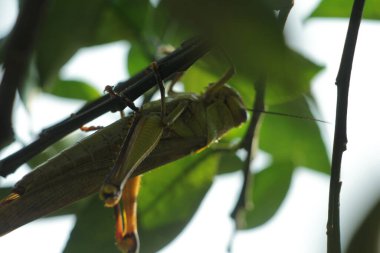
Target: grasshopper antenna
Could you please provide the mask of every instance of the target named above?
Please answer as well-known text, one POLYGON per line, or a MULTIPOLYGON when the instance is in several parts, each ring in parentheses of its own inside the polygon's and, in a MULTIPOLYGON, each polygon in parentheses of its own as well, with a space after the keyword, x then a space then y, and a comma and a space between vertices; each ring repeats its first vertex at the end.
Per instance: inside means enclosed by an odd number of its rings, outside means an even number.
POLYGON ((280 112, 264 111, 266 110, 262 111, 248 108, 245 109, 252 112, 261 112, 266 114, 282 116, 286 117, 290 117, 294 118, 307 120, 320 122, 323 123, 330 124, 330 122, 318 119, 312 118, 313 117, 302 116, 285 113, 280 112))

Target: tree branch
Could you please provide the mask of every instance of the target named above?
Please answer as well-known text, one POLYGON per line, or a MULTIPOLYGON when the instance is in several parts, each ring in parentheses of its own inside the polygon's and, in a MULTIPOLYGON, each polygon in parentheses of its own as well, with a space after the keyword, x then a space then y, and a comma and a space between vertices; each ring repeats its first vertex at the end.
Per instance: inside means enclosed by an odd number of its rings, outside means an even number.
MULTIPOLYGON (((55 125, 42 131, 38 139, 20 150, 0 161, 0 176, 4 177, 12 173, 21 165, 43 150, 71 132, 77 129, 81 126, 107 112, 112 111, 118 111, 122 110, 127 106, 119 99, 105 94, 104 96, 85 106, 76 113, 55 125)), ((179 48, 169 55, 158 61, 160 75, 165 79, 170 79, 173 74, 184 71, 188 68, 197 60, 210 50, 211 45, 207 42, 198 38, 194 38, 183 43, 179 48)), ((115 91, 128 98, 133 101, 156 84, 155 76, 149 66, 128 80, 120 83, 115 86, 115 91)))
MULTIPOLYGON (((238 228, 243 226, 244 219, 242 211, 249 206, 247 202, 252 196, 248 196, 252 178, 252 174, 250 170, 250 164, 254 158, 254 155, 256 151, 256 147, 254 145, 258 138, 259 125, 261 113, 265 111, 265 98, 266 78, 264 74, 261 78, 259 78, 255 84, 255 89, 256 93, 253 108, 253 112, 251 120, 246 134, 243 139, 241 147, 247 151, 247 156, 244 162, 243 173, 243 183, 241 191, 234 209, 231 214, 231 216, 235 221, 238 228)), ((288 2, 284 2, 284 6, 273 6, 280 11, 277 17, 277 21, 283 31, 288 16, 293 6, 293 1, 289 0, 288 2)))
POLYGON ((14 27, 5 43, 4 50, 4 74, 0 86, 0 148, 1 148, 11 143, 14 139, 14 132, 12 126, 12 112, 17 88, 18 89, 23 85, 29 68, 29 65, 37 36, 36 35, 45 11, 49 1, 44 0, 24 1, 14 27))
POLYGON ((242 211, 246 210, 250 205, 248 204, 251 199, 249 195, 249 191, 251 182, 251 177, 250 164, 253 159, 256 152, 256 147, 257 139, 259 128, 259 124, 261 116, 261 113, 265 111, 265 79, 261 78, 255 83, 255 87, 256 93, 253 107, 254 109, 246 134, 243 139, 241 147, 247 152, 247 156, 244 162, 243 173, 243 185, 236 204, 234 209, 231 214, 231 217, 235 220, 237 228, 244 227, 244 217, 242 211))
POLYGON ((344 47, 341 62, 336 81, 337 89, 337 96, 336 119, 333 148, 331 174, 330 183, 328 216, 327 229, 327 253, 341 253, 340 230, 340 218, 339 203, 341 184, 340 178, 341 166, 341 162, 343 153, 346 149, 347 139, 346 124, 347 126, 347 116, 348 96, 351 72, 358 32, 360 25, 365 0, 355 0, 354 3, 350 19, 344 47))

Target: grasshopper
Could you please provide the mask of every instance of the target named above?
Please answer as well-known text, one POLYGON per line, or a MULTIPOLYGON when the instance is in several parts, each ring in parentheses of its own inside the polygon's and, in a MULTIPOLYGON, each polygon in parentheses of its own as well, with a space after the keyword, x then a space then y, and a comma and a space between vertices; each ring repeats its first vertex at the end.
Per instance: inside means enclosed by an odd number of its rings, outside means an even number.
MULTIPOLYGON (((246 121, 246 109, 240 95, 225 83, 234 75, 231 68, 220 80, 209 85, 204 93, 199 95, 194 93, 178 93, 174 96, 164 97, 161 84, 161 100, 144 104, 141 109, 129 116, 121 119, 107 127, 100 130, 50 159, 22 178, 15 186, 13 190, 0 204, 0 235, 7 233, 33 220, 65 206, 100 190, 100 196, 104 200, 105 206, 114 207, 116 216, 116 243, 123 252, 138 252, 138 240, 136 224, 136 202, 139 180, 138 175, 164 164, 171 162, 185 156, 202 150, 220 138, 230 129, 237 126, 246 121)), ((162 82, 158 76, 158 83, 162 82)))

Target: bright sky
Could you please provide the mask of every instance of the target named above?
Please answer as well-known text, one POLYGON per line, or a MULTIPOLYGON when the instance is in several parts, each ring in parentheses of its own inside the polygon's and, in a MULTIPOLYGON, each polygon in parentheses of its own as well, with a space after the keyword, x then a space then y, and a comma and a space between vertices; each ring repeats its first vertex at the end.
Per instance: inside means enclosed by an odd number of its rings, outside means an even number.
MULTIPOLYGON (((380 44, 379 23, 364 21, 361 27, 353 69, 349 101, 348 140, 348 151, 344 153, 342 177, 343 185, 341 199, 343 245, 352 234, 351 225, 357 225, 361 218, 361 212, 368 210, 380 192, 378 181, 380 175, 378 154, 380 150, 379 137, 380 122, 376 116, 380 107, 378 63, 380 56, 378 48, 380 44)), ((289 194, 278 212, 270 222, 254 230, 238 233, 233 248, 234 253, 263 252, 321 253, 325 248, 325 226, 327 218, 328 177, 305 169, 300 169, 295 173, 289 194)), ((318 1, 298 1, 289 18, 287 29, 289 36, 289 43, 319 63, 327 67, 314 81, 313 88, 319 102, 322 114, 321 118, 332 123, 321 126, 326 128, 326 142, 331 151, 334 123, 336 89, 334 83, 339 64, 348 21, 343 19, 313 20, 303 23, 304 19, 318 1)), ((227 245, 232 232, 232 224, 228 217, 240 188, 241 180, 240 174, 218 178, 193 220, 174 242, 161 251, 161 253, 196 252, 226 252, 227 245)), ((79 77, 97 85, 101 91, 104 86, 126 79, 124 68, 125 55, 128 49, 124 43, 119 42, 80 51, 69 63, 62 72, 65 76, 75 78, 79 77)), ((66 217, 35 221, 7 235, 0 238, 0 247, 2 252, 20 253, 25 252, 61 252, 68 238, 68 234, 74 223, 74 217, 66 217)), ((58 117, 49 119, 41 115, 51 115, 49 97, 44 95, 43 100, 32 104, 33 125, 29 127, 35 131, 61 119, 62 115, 72 113, 79 104, 74 105, 62 104, 57 110, 65 110, 61 113, 55 113, 58 117)), ((15 17, 15 1, 2 1, 0 3, 0 35, 5 34, 10 28, 15 17)), ((25 113, 20 110, 19 115, 14 119, 20 123, 25 113)), ((18 129, 18 132, 25 132, 29 129, 18 129)))

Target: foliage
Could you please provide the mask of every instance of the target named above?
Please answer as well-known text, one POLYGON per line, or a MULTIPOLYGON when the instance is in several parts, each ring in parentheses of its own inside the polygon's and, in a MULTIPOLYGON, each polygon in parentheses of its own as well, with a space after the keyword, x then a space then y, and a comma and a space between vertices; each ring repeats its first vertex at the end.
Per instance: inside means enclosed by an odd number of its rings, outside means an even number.
MULTIPOLYGON (((341 17, 346 18, 344 17, 349 17, 351 8, 353 3, 350 1, 339 0, 337 1, 331 1, 323 0, 320 4, 314 11, 310 17, 328 17, 332 18, 341 17)), ((380 15, 379 2, 375 0, 368 0, 364 9, 363 18, 376 20, 380 19, 380 15)))
MULTIPOLYGON (((73 98, 88 101, 99 95, 91 85, 78 80, 64 80, 58 72, 70 58, 81 48, 121 40, 128 41, 131 46, 128 56, 128 71, 131 76, 161 56, 159 47, 167 45, 179 46, 182 41, 196 34, 206 35, 212 40, 218 42, 219 49, 215 50, 191 67, 181 80, 186 91, 201 92, 208 83, 215 81, 232 62, 236 68, 237 73, 230 82, 242 95, 248 108, 252 105, 255 94, 254 83, 263 75, 267 76, 266 101, 269 111, 279 111, 313 118, 311 111, 316 110, 310 92, 310 81, 322 68, 288 47, 282 35, 281 28, 272 12, 274 8, 263 1, 226 1, 222 4, 216 0, 203 1, 191 0, 176 1, 162 0, 154 7, 149 0, 78 0, 55 0, 50 4, 38 35, 33 68, 37 69, 38 79, 30 78, 22 89, 26 89, 30 86, 37 86, 47 93, 66 98, 73 98)), ((242 170, 243 160, 233 151, 211 149, 164 166, 144 176, 142 191, 139 200, 139 226, 143 252, 155 252, 173 240, 182 230, 193 216, 216 176, 242 170)), ((260 149, 271 155, 271 162, 262 170, 251 175, 254 183, 250 190, 255 209, 247 210, 245 224, 239 229, 252 229, 268 221, 276 212, 285 198, 291 182, 293 172, 300 166, 328 174, 329 160, 319 127, 316 122, 268 115, 263 119, 260 135, 260 149)), ((77 208, 69 207, 54 214, 73 213, 77 216, 77 222, 64 252, 111 252, 116 250, 114 245, 112 213, 103 207, 96 195, 77 208), (97 231, 92 227, 97 223, 97 231)), ((311 17, 347 17, 350 7, 347 1, 323 1, 311 17)), ((247 125, 232 131, 218 144, 227 146, 242 140, 247 125)), ((366 17, 376 19, 380 16, 374 0, 368 2, 366 17)), ((46 159, 46 152, 33 160, 33 164, 46 159)))

